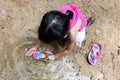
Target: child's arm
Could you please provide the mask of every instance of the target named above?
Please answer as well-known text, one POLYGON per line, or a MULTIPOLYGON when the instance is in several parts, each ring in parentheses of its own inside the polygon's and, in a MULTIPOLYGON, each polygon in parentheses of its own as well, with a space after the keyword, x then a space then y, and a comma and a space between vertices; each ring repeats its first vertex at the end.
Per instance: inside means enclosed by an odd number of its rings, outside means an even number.
POLYGON ((41 43, 41 41, 37 39, 35 47, 37 48, 40 47, 41 43))
POLYGON ((66 49, 61 52, 54 55, 48 56, 49 59, 53 61, 69 53, 70 53, 74 46, 74 36, 70 34, 68 35, 69 37, 69 41, 66 49))
POLYGON ((70 53, 74 46, 74 41, 73 36, 70 35, 68 44, 66 49, 59 53, 55 54, 55 59, 57 59, 69 53, 70 53))
POLYGON ((39 46, 40 48, 41 42, 40 40, 37 40, 35 46, 30 49, 26 52, 26 56, 31 56, 35 50, 36 51, 38 48, 39 46))

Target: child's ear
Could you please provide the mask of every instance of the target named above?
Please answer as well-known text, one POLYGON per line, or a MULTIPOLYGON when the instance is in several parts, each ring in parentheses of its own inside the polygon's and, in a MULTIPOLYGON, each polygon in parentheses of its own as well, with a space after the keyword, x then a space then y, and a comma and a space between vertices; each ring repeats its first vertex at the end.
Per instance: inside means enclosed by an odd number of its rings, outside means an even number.
POLYGON ((63 37, 65 38, 69 35, 67 34, 63 37))

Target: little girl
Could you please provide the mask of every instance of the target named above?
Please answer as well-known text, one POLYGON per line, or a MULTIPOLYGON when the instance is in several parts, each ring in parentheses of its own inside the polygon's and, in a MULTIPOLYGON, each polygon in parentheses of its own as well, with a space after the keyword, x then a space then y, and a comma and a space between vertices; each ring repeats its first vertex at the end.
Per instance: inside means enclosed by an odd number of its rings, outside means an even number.
POLYGON ((48 43, 53 41, 62 40, 66 38, 68 38, 68 43, 66 47, 67 48, 63 50, 63 51, 56 54, 55 54, 48 56, 48 59, 52 61, 53 61, 69 53, 70 53, 74 46, 74 43, 78 46, 80 47, 82 42, 85 38, 85 28, 87 24, 87 21, 84 15, 79 11, 78 7, 72 4, 68 5, 59 9, 58 11, 52 11, 48 12, 44 15, 39 28, 38 31, 38 39, 37 43, 34 47, 27 51, 26 56, 30 56, 32 55, 34 51, 36 51, 39 46, 40 48, 41 42, 41 41, 47 43, 48 43))

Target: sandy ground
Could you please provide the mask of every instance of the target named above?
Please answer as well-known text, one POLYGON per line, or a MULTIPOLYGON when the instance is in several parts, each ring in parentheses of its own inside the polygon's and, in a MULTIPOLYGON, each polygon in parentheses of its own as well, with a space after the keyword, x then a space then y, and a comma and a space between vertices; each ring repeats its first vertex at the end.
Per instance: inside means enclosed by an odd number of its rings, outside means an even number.
MULTIPOLYGON (((120 0, 67 0, 69 1, 63 0, 0 0, 0 80, 120 80, 120 0), (94 24, 86 29, 86 38, 81 48, 75 47, 71 53, 58 60, 53 63, 47 63, 39 61, 36 61, 31 58, 29 58, 25 57, 25 52, 34 45, 34 43, 37 37, 37 30, 40 23, 42 17, 45 12, 52 10, 58 10, 56 9, 71 3, 77 5, 81 11, 85 14, 86 18, 88 18, 92 16, 95 16, 96 20, 94 24), (102 46, 101 47, 101 48, 99 60, 97 61, 96 65, 93 66, 88 64, 86 60, 86 56, 91 47, 91 46, 96 43, 102 46)), ((48 50, 53 51, 54 49, 49 45, 43 44, 42 49, 43 50, 48 50)))

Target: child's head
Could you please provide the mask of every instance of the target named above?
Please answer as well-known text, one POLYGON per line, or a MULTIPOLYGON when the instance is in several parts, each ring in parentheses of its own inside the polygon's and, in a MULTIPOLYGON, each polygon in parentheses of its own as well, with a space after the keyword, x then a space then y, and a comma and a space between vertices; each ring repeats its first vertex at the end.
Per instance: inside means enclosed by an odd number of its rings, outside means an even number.
POLYGON ((49 42, 57 40, 59 40, 63 39, 65 35, 66 35, 68 31, 69 23, 70 19, 73 17, 73 13, 71 11, 67 11, 66 14, 64 14, 58 11, 52 11, 48 12, 44 15, 39 28, 38 31, 38 36, 41 41, 45 42, 49 42))

